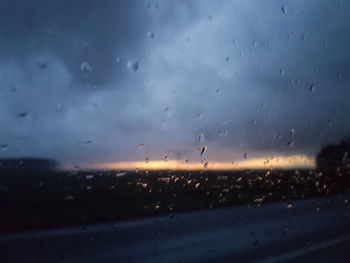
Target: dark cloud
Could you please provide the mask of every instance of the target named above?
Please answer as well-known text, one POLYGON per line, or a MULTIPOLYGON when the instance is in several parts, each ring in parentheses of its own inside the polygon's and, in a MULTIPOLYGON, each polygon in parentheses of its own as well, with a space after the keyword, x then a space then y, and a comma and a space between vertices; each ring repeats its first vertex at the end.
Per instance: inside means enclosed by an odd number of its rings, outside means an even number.
POLYGON ((231 160, 245 152, 290 154, 297 153, 314 154, 323 145, 340 139, 350 133, 350 123, 348 119, 350 92, 348 88, 350 76, 350 24, 348 20, 349 4, 345 1, 312 1, 304 2, 286 1, 283 5, 278 1, 261 2, 203 1, 44 1, 15 1, 1 1, 0 16, 0 107, 1 133, 0 144, 9 145, 0 156, 49 156, 70 164, 120 160, 161 159, 165 153, 173 158, 199 158, 198 150, 205 144, 209 145, 207 155, 214 160, 231 160), (200 142, 197 138, 201 132, 205 134, 205 142, 200 142), (146 144, 139 150, 138 144, 146 144))

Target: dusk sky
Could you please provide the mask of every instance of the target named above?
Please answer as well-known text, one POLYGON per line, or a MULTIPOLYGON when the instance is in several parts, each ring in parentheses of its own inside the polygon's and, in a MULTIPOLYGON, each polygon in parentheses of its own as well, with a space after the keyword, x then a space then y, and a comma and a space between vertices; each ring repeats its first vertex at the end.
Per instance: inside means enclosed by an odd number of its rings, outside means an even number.
POLYGON ((193 162, 239 162, 260 157, 305 155, 314 156, 322 146, 339 141, 350 134, 350 86, 350 4, 348 0, 339 1, 303 0, 291 1, 231 1, 227 0, 209 1, 95 1, 1 0, 0 8, 0 157, 41 157, 57 159, 63 166, 93 167, 104 163, 155 160, 189 160, 193 162), (201 151, 206 145, 207 151, 200 156, 201 151))

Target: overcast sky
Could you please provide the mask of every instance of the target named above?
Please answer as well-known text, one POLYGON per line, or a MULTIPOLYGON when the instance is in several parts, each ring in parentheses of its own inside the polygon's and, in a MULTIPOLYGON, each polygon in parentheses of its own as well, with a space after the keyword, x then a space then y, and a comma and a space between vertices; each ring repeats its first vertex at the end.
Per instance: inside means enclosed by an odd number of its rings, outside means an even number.
POLYGON ((158 160, 167 155, 171 159, 185 159, 200 160, 199 149, 208 145, 206 159, 214 161, 242 160, 244 153, 253 156, 304 154, 313 155, 325 144, 336 142, 350 133, 350 86, 350 4, 347 0, 339 1, 304 0, 290 1, 227 1, 112 1, 82 0, 78 1, 16 0, 2 0, 0 4, 0 157, 32 156, 54 158, 65 164, 78 165, 92 163, 151 159, 158 160))

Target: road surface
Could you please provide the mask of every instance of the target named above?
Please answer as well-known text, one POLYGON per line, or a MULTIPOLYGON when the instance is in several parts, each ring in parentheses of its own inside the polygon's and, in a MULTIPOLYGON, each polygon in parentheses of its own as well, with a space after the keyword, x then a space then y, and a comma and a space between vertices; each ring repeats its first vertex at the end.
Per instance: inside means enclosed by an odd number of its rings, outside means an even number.
POLYGON ((0 262, 24 262, 28 263, 63 262, 104 262, 108 263, 149 262, 199 262, 203 263, 210 262, 342 262, 350 262, 350 193, 326 198, 298 201, 290 205, 286 203, 263 204, 249 207, 239 207, 216 209, 122 222, 81 227, 76 227, 44 231, 0 235, 0 262))

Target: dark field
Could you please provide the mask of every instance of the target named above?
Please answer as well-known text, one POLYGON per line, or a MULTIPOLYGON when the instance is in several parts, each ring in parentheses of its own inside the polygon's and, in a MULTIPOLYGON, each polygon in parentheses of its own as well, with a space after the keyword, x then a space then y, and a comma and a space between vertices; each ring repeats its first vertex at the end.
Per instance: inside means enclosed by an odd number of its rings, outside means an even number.
POLYGON ((143 171, 122 173, 117 171, 42 172, 24 172, 10 173, 2 170, 0 178, 0 232, 8 232, 89 223, 104 222, 164 214, 168 214, 171 218, 177 213, 185 211, 242 205, 262 205, 268 202, 285 201, 287 207, 293 207, 293 200, 344 193, 350 189, 350 172, 346 170, 322 172, 314 170, 272 170, 270 171, 191 171, 143 171))

